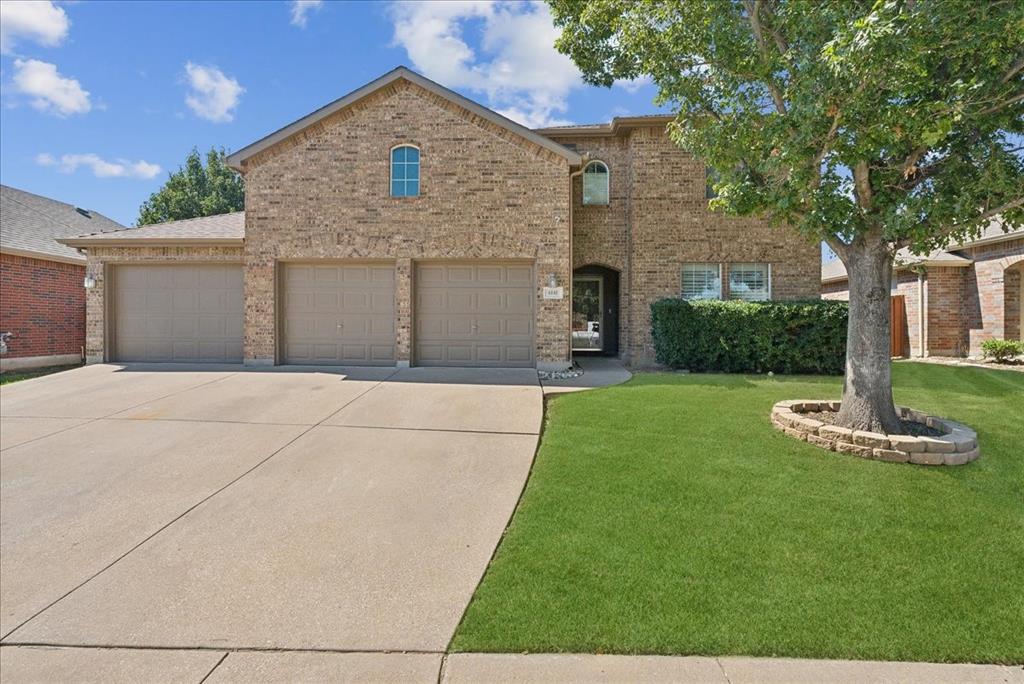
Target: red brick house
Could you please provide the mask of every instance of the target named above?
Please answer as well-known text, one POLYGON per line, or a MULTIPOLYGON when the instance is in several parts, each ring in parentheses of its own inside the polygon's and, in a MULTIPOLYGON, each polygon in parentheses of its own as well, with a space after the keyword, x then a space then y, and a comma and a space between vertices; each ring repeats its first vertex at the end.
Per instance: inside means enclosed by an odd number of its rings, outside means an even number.
POLYGON ((4 370, 76 363, 82 360, 85 341, 85 292, 83 285, 86 258, 77 250, 58 243, 55 238, 76 234, 123 229, 122 225, 96 212, 2 185, 0 189, 0 333, 11 333, 6 352, 0 356, 0 370, 4 370))
MULTIPOLYGON (((891 294, 904 296, 906 314, 907 346, 912 357, 933 356, 980 356, 982 342, 989 339, 1023 339, 1021 305, 1024 300, 1024 228, 1005 232, 1000 221, 992 221, 977 239, 938 250, 926 256, 915 256, 904 250, 898 253, 891 294)), ((847 275, 842 262, 837 259, 822 264, 822 298, 848 299, 847 275)))
POLYGON ((816 298, 820 293, 820 248, 814 243, 755 218, 730 218, 708 211, 706 166, 676 146, 666 134, 667 117, 627 117, 604 124, 530 130, 407 69, 401 67, 230 155, 228 162, 246 177, 245 212, 64 240, 88 253, 88 269, 98 284, 87 292, 87 361, 216 361, 252 364, 425 365, 566 368, 575 353, 616 355, 638 366, 653 361, 649 305, 658 298, 679 296, 760 299, 816 298))

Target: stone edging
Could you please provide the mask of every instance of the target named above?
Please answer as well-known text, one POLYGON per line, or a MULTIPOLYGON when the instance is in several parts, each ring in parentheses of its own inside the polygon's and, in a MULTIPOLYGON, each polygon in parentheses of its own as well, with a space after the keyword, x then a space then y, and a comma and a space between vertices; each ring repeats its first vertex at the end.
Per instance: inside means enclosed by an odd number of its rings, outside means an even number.
POLYGON ((906 462, 924 465, 961 465, 977 459, 980 454, 976 432, 964 425, 947 419, 943 419, 906 407, 896 407, 899 415, 903 420, 920 423, 945 433, 940 437, 892 435, 850 429, 827 424, 799 414, 807 412, 838 411, 842 402, 815 400, 786 400, 774 405, 771 415, 772 425, 791 436, 826 449, 872 459, 894 462, 906 462))

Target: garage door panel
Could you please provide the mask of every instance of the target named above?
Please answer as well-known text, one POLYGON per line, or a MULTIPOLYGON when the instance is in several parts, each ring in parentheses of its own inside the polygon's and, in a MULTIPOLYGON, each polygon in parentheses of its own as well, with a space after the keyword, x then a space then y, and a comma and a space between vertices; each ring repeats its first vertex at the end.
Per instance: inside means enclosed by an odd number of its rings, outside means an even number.
POLYGON ((481 262, 477 263, 433 263, 417 264, 414 283, 416 307, 415 313, 415 361, 421 365, 532 366, 534 362, 533 324, 535 291, 532 266, 520 263, 481 262))
POLYGON ((243 298, 241 266, 236 264, 190 265, 186 264, 115 265, 113 281, 113 359, 123 361, 180 362, 238 362, 242 360, 243 298))
POLYGON ((394 267, 390 265, 327 263, 323 264, 284 264, 284 271, 284 362, 344 365, 393 364, 395 359, 394 292, 394 267))

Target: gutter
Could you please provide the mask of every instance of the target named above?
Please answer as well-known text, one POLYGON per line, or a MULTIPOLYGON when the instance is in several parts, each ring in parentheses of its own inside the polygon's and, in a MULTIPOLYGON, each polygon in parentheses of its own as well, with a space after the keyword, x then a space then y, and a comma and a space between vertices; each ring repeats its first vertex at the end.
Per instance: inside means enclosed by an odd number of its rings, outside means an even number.
POLYGON ((70 256, 56 255, 4 246, 0 249, 0 253, 15 256, 30 258, 45 261, 50 261, 75 265, 85 266, 85 257, 77 258, 70 256))
POLYGON ((242 246, 245 238, 126 238, 122 239, 112 238, 65 238, 57 241, 70 247, 83 248, 108 246, 115 247, 185 246, 192 245, 203 246, 242 246))

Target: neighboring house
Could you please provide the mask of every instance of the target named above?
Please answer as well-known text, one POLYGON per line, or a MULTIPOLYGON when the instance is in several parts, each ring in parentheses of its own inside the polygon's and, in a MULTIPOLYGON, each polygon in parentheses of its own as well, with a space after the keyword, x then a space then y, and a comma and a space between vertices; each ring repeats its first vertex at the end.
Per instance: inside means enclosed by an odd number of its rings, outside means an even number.
MULTIPOLYGON (((926 256, 916 256, 903 249, 897 255, 891 294, 904 296, 905 303, 907 339, 911 356, 980 356, 982 342, 989 339, 1023 339, 1021 305, 1024 295, 1024 228, 1005 232, 1000 221, 992 221, 977 239, 938 250, 926 256)), ((823 298, 848 300, 847 273, 839 259, 822 264, 823 298)))
POLYGON ((123 229, 123 225, 95 212, 0 184, 0 333, 12 333, 6 353, 0 356, 0 369, 4 370, 81 362, 85 343, 85 291, 83 287, 86 257, 75 249, 56 242, 56 238, 88 232, 98 232, 123 229))
POLYGON ((590 352, 618 355, 635 364, 651 363, 650 303, 686 293, 782 299, 819 296, 820 247, 755 218, 727 218, 707 211, 705 166, 675 146, 666 135, 667 117, 629 117, 604 125, 529 130, 402 67, 229 156, 229 163, 246 176, 246 212, 64 240, 88 251, 90 274, 98 283, 88 294, 87 356, 90 361, 243 361, 248 364, 339 364, 567 367, 575 346, 590 352))

